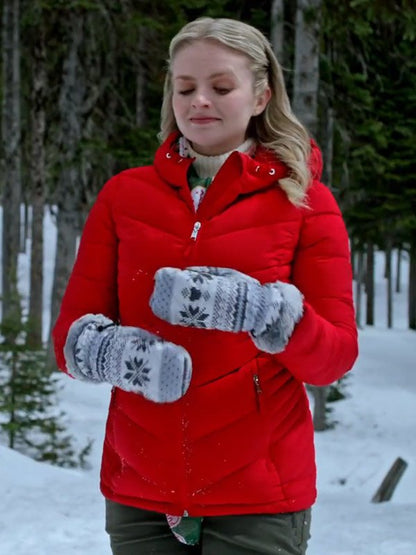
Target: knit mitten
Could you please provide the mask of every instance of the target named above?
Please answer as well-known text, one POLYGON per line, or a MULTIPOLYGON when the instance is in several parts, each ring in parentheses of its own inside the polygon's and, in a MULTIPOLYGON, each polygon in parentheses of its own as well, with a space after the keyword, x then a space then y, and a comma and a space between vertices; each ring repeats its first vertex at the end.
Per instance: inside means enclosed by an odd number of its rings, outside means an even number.
POLYGON ((274 354, 281 352, 285 349, 296 325, 303 315, 303 297, 299 290, 293 284, 277 281, 278 282, 262 285, 268 300, 263 316, 261 324, 258 328, 250 331, 250 335, 255 345, 262 351, 274 354))
POLYGON ((303 311, 302 295, 295 286, 281 282, 261 285, 259 281, 237 271, 225 268, 201 267, 194 267, 183 270, 172 268, 162 268, 155 273, 155 287, 150 302, 153 312, 159 317, 173 324, 233 332, 249 332, 254 342, 261 350, 276 353, 284 349, 303 311))
POLYGON ((76 378, 96 383, 107 382, 126 391, 137 393, 152 401, 160 403, 175 401, 185 394, 190 383, 192 368, 190 356, 184 348, 163 340, 141 328, 117 325, 103 315, 87 314, 75 321, 70 327, 64 349, 64 354, 69 372, 76 378))

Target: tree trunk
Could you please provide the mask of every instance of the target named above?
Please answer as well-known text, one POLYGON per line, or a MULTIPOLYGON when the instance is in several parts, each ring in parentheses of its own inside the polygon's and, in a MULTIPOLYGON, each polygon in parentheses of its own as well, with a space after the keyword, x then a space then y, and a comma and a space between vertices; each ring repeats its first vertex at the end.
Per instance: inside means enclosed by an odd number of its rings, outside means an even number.
POLYGON ((360 328, 362 319, 361 317, 362 309, 361 307, 362 303, 362 289, 364 273, 364 254, 361 247, 356 254, 356 269, 355 282, 356 288, 355 300, 356 308, 356 322, 358 327, 360 328))
POLYGON ((293 95, 293 108, 295 113, 313 136, 316 136, 317 130, 318 115, 317 111, 318 101, 319 77, 319 40, 320 30, 321 0, 298 0, 296 18, 295 45, 294 86, 293 95))
POLYGON ((402 249, 400 245, 397 250, 396 269, 396 285, 395 289, 396 293, 400 293, 401 291, 401 271, 402 267, 401 263, 402 259, 402 249))
MULTIPOLYGON (((61 167, 56 195, 58 208, 56 256, 52 296, 50 321, 52 327, 58 315, 61 302, 74 261, 76 250, 76 239, 81 227, 83 186, 80 155, 80 145, 82 137, 83 112, 85 97, 85 79, 80 60, 80 50, 83 39, 83 20, 82 15, 74 11, 68 15, 67 27, 69 44, 67 50, 67 56, 63 63, 63 74, 59 101, 61 134, 59 140, 61 159, 60 163, 61 167)), ((54 360, 51 342, 49 342, 48 349, 47 365, 51 370, 54 366, 54 360)))
POLYGON ((137 127, 143 127, 146 122, 145 91, 147 78, 146 77, 146 69, 143 61, 146 51, 146 31, 144 27, 141 27, 139 32, 138 43, 137 58, 136 89, 136 123, 137 127))
POLYGON ((78 236, 76 223, 78 216, 77 212, 72 212, 65 210, 60 210, 57 215, 57 243, 62 249, 55 260, 54 278, 51 305, 51 315, 56 315, 50 324, 53 325, 59 312, 61 302, 63 294, 67 285, 68 277, 73 265, 76 253, 77 238, 78 236))
POLYGON ((17 270, 20 241, 20 212, 21 190, 21 127, 20 104, 20 48, 19 25, 19 0, 3 0, 3 27, 2 31, 3 69, 2 139, 4 185, 3 190, 3 225, 2 258, 2 318, 3 324, 16 320, 20 323, 21 310, 17 284, 17 270))
POLYGON ((26 195, 24 189, 21 191, 20 210, 20 228, 19 235, 20 243, 19 252, 23 254, 26 253, 26 248, 27 240, 29 237, 29 223, 30 219, 29 214, 29 203, 26 195))
POLYGON ((376 492, 371 501, 374 503, 378 503, 388 501, 392 498, 395 489, 408 465, 406 461, 399 456, 395 461, 380 485, 376 492))
POLYGON ((386 270, 386 276, 387 298, 387 327, 390 329, 393 325, 393 298, 392 265, 392 243, 391 238, 387 238, 386 247, 385 257, 386 262, 385 266, 386 270))
POLYGON ((409 328, 416 331, 416 236, 414 236, 411 241, 409 253, 409 280, 408 303, 408 316, 409 328))
POLYGON ((283 64, 283 55, 284 33, 284 0, 273 0, 271 7, 271 18, 270 41, 274 52, 280 64, 283 64))
POLYGON ((31 107, 31 125, 32 131, 31 140, 32 144, 31 161, 32 211, 32 231, 30 277, 30 295, 27 343, 33 350, 42 348, 43 310, 43 247, 44 243, 43 232, 45 185, 45 151, 44 147, 45 131, 46 75, 46 56, 44 30, 41 22, 34 37, 32 56, 32 84, 31 107))
POLYGON ((326 387, 322 387, 312 386, 311 388, 314 398, 314 404, 313 423, 315 431, 324 431, 327 427, 326 408, 326 404, 328 388, 326 387))
POLYGON ((334 111, 330 104, 330 100, 327 94, 320 90, 319 98, 321 105, 321 115, 319 125, 320 130, 319 139, 321 145, 322 151, 323 162, 322 181, 330 187, 332 186, 333 165, 334 143, 334 111))
POLYGON ((374 325, 374 266, 375 262, 374 257, 374 244, 371 240, 367 243, 366 278, 366 325, 374 325))

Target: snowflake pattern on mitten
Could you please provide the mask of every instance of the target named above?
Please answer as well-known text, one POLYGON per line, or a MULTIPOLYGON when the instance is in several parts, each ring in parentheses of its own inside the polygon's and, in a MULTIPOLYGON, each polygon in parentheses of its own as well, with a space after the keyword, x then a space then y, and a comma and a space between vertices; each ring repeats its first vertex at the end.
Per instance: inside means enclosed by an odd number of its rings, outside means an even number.
POLYGON ((263 298, 261 294, 261 287, 257 280, 238 279, 210 271, 189 269, 181 270, 174 268, 162 268, 155 273, 155 288, 150 301, 153 312, 158 316, 174 324, 233 332, 248 331, 256 327, 257 313, 262 310, 263 298))
POLYGON ((172 402, 183 396, 189 387, 192 370, 191 360, 188 352, 182 347, 166 341, 140 328, 128 326, 116 325, 103 315, 87 314, 75 321, 70 327, 64 349, 64 354, 69 372, 76 378, 97 383, 106 382, 126 391, 141 394, 146 398, 155 402, 172 402))
POLYGON ((259 349, 272 353, 281 352, 286 346, 295 326, 303 314, 303 296, 294 285, 278 281, 274 283, 261 284, 255 279, 232 269, 207 267, 192 267, 184 270, 173 268, 160 268, 155 275, 155 286, 150 302, 153 312, 159 317, 173 324, 208 329, 214 329, 231 332, 249 332, 253 341, 259 349))

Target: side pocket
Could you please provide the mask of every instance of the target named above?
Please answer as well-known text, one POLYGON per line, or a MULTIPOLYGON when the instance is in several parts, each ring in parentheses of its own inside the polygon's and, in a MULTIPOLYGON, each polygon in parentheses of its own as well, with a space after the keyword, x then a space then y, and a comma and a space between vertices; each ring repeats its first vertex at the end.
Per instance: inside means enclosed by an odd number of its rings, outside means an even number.
POLYGON ((299 511, 292 513, 292 524, 294 531, 294 536, 296 540, 296 544, 299 550, 298 553, 300 555, 305 555, 307 547, 308 541, 310 539, 311 517, 311 509, 306 509, 308 510, 299 511))

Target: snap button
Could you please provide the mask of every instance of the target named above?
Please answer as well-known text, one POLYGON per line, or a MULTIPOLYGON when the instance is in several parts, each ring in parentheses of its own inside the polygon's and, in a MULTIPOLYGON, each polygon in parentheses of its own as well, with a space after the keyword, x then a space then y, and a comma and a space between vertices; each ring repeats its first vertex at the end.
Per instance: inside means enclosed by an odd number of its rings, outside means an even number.
POLYGON ((260 166, 256 166, 255 171, 257 174, 259 172, 260 168, 260 166))
POLYGON ((171 157, 171 153, 168 152, 167 154, 166 152, 166 158, 170 159, 172 156, 171 157))
POLYGON ((273 168, 269 170, 269 174, 272 175, 274 175, 276 172, 277 171, 273 168))

